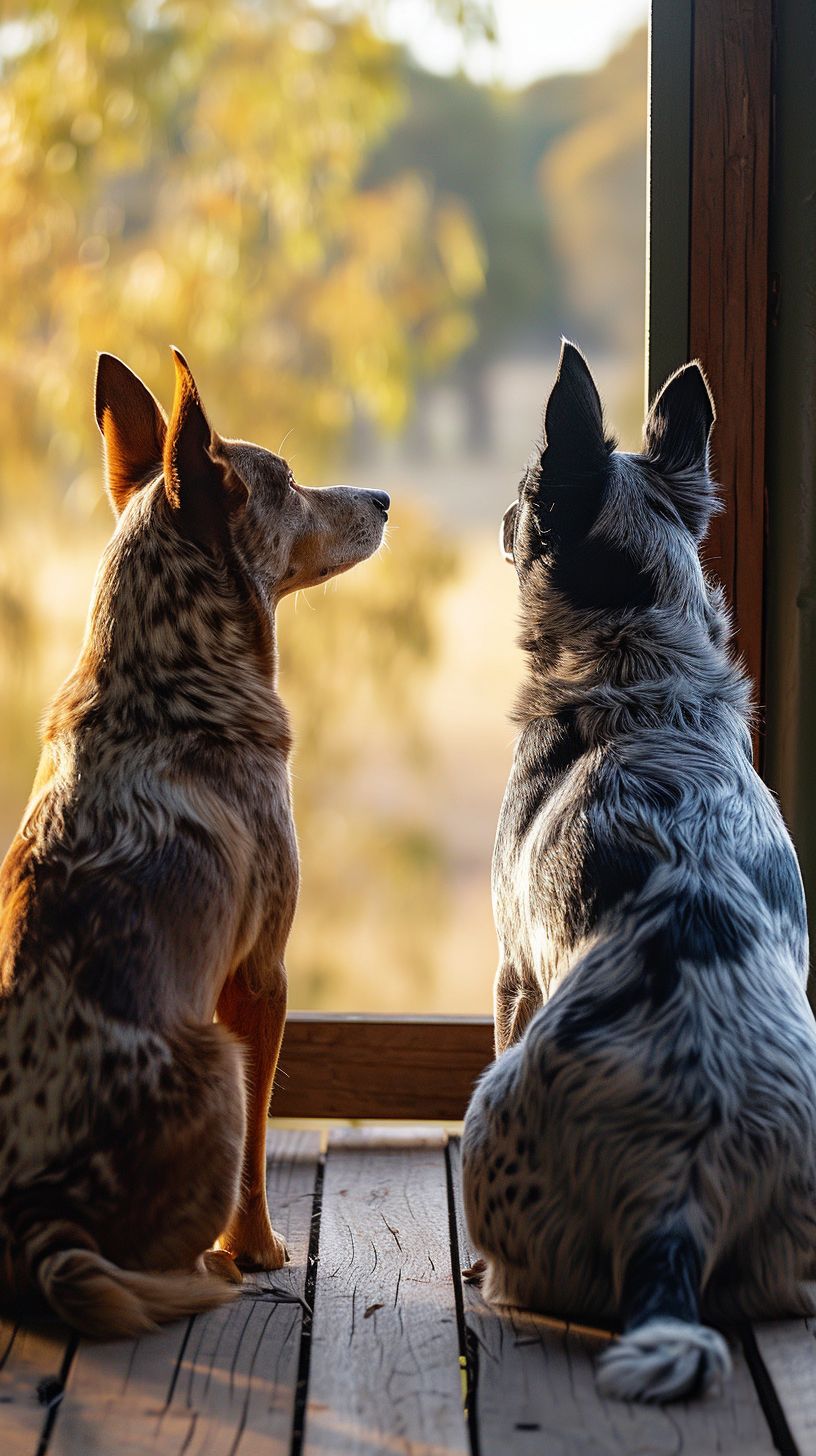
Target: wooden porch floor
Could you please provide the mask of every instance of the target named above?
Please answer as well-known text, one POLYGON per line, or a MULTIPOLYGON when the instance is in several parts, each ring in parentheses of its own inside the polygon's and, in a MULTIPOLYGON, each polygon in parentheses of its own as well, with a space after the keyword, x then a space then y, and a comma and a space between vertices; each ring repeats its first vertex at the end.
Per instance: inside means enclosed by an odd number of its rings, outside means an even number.
POLYGON ((417 1456, 633 1456, 793 1453, 816 1454, 816 1333, 803 1321, 757 1327, 733 1343, 734 1377, 720 1398, 660 1409, 603 1402, 594 1391, 592 1359, 605 1336, 522 1313, 500 1316, 486 1307, 475 1289, 461 1286, 458 1269, 471 1261, 459 1200, 459 1144, 440 1135, 392 1128, 378 1134, 354 1131, 331 1134, 325 1152, 318 1133, 270 1134, 270 1201, 276 1226, 286 1236, 293 1262, 281 1273, 253 1277, 236 1304, 133 1342, 98 1344, 72 1339, 56 1325, 27 1330, 0 1323, 0 1453, 4 1456, 133 1456, 147 1452, 179 1456, 300 1456, 334 1453, 417 1456))

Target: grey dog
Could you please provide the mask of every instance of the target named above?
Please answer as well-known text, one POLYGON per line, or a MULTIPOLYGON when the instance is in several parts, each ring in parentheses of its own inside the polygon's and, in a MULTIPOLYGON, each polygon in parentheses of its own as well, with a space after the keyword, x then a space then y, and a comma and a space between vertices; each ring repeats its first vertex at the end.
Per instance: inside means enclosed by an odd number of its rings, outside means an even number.
POLYGON ((624 1333, 601 1357, 596 1378, 604 1395, 662 1402, 707 1389, 730 1372, 727 1342, 700 1321, 783 1315, 811 1309, 802 1281, 810 1273, 816 1233, 816 1027, 806 998, 807 938, 803 888, 795 854, 775 800, 752 767, 748 681, 729 648, 730 624, 720 589, 703 573, 698 550, 717 500, 707 464, 714 410, 702 370, 693 362, 670 378, 648 414, 641 454, 622 454, 605 432, 599 393, 580 351, 565 343, 539 441, 503 523, 502 546, 518 572, 526 677, 516 715, 521 727, 499 825, 493 868, 494 906, 501 953, 495 995, 497 1060, 482 1079, 469 1107, 462 1145, 468 1227, 484 1258, 487 1298, 584 1319, 621 1321, 624 1333))

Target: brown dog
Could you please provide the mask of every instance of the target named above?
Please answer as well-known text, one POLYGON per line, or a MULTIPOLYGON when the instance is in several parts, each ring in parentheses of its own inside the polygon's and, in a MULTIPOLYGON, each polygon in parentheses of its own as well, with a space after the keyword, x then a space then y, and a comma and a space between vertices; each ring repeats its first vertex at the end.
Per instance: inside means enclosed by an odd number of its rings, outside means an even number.
POLYGON ((390 500, 384 493, 350 489, 302 490, 282 458, 250 443, 223 440, 210 429, 188 364, 175 352, 177 384, 170 424, 146 386, 115 357, 99 357, 95 408, 105 444, 107 487, 119 521, 98 573, 84 646, 47 719, 42 759, 22 824, 0 873, 0 1223, 6 1292, 38 1287, 59 1314, 84 1333, 128 1335, 230 1298, 238 1259, 263 1268, 279 1267, 287 1254, 270 1224, 265 1191, 265 1123, 286 1014, 284 951, 298 896, 298 860, 288 778, 289 725, 276 689, 275 606, 284 595, 335 575, 370 556, 381 543, 390 500))

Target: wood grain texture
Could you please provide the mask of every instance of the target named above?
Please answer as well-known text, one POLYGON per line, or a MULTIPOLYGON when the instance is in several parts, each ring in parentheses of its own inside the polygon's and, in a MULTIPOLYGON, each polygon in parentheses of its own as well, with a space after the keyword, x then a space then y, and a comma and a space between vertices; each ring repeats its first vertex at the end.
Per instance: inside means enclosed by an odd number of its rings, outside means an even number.
POLYGON ((46 1431, 52 1404, 59 1402, 62 1376, 67 1365, 72 1343, 68 1334, 55 1322, 53 1326, 26 1330, 0 1318, 0 1451, 5 1456, 34 1456, 46 1431))
POLYGON ((713 439, 714 471, 722 486, 726 511, 711 524, 705 555, 725 585, 736 614, 739 646, 761 699, 763 688, 763 597, 765 529, 765 411, 768 293, 768 218, 771 93, 772 0, 695 0, 692 126, 689 329, 691 355, 701 358, 713 389, 718 417, 713 439))
POLYGON ((104 1344, 81 1343, 71 1369, 64 1398, 48 1450, 56 1456, 139 1456, 146 1452, 181 1456, 288 1456, 291 1445, 308 1249, 320 1139, 316 1133, 271 1134, 269 1142, 268 1193, 275 1226, 286 1238, 292 1263, 277 1273, 248 1276, 247 1285, 254 1289, 234 1304, 188 1322, 179 1322, 141 1340, 104 1344))
POLYGON ((816 1319, 773 1322, 754 1326, 753 1331, 758 1351, 772 1384, 785 1421, 800 1456, 816 1456, 816 1319))
MULTIPOLYGON (((671 1456, 684 1451, 690 1456, 706 1456, 712 1452, 738 1453, 742 1456, 771 1456, 775 1447, 744 1357, 734 1348, 734 1375, 721 1396, 662 1408, 603 1400, 595 1390, 593 1358, 610 1338, 605 1332, 584 1329, 522 1311, 499 1311, 485 1303, 477 1287, 465 1284, 463 1292, 470 1364, 471 1420, 475 1424, 482 1453, 509 1452, 517 1456, 602 1456, 671 1456)), ((449 1145, 460 1260, 466 1268, 475 1258, 463 1218, 458 1139, 449 1145)))
POLYGON ((462 1404, 457 1315, 452 1277, 445 1154, 443 1147, 389 1148, 330 1137, 324 1181, 309 1388, 304 1437, 304 1456, 323 1456, 327 1453, 401 1453, 405 1456, 463 1456, 469 1449, 462 1404))
POLYGON ((295 1012, 288 1016, 276 1086, 271 1100, 270 1114, 281 1117, 356 1118, 457 1121, 463 1118, 475 1081, 493 1058, 492 1018, 333 1016, 295 1012))

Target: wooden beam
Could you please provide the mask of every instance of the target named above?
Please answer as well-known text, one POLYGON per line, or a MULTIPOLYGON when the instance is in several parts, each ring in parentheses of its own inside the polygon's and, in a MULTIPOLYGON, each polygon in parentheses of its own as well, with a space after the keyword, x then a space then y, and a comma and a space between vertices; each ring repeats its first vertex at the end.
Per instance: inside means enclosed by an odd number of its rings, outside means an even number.
POLYGON ((763 619, 765 525, 765 410, 768 297, 768 224, 771 103, 772 0, 695 0, 692 99, 689 331, 690 353, 702 360, 712 386, 719 416, 713 439, 714 472, 721 483, 726 510, 712 524, 705 555, 724 584, 736 615, 737 645, 745 659, 761 702, 763 691, 763 619))
POLYGON ((493 1058, 493 1025, 490 1017, 391 1017, 354 1015, 342 1016, 295 1012, 288 1017, 278 1075, 269 1113, 275 1117, 358 1118, 461 1121, 476 1080, 493 1058))

